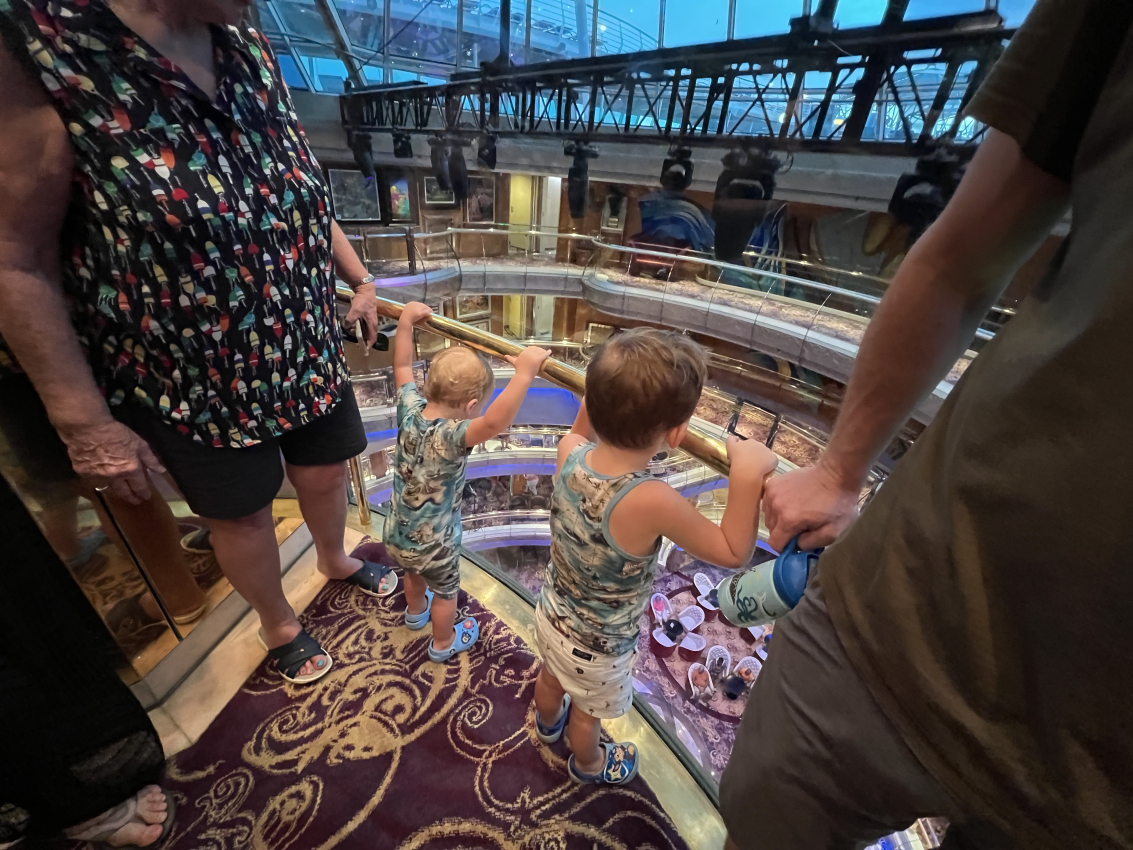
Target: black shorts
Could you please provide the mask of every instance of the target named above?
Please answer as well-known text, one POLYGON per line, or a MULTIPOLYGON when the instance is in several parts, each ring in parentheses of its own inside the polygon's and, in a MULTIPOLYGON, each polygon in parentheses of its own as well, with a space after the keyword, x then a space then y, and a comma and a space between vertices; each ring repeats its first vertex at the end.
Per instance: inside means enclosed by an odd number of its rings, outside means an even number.
POLYGON ((290 465, 313 466, 341 463, 362 453, 367 445, 367 437, 351 387, 346 383, 341 398, 332 409, 298 428, 252 446, 237 448, 207 446, 181 433, 148 410, 129 404, 114 409, 115 415, 149 443, 176 483, 189 506, 199 516, 212 519, 237 519, 254 514, 271 503, 285 479, 280 454, 290 465))

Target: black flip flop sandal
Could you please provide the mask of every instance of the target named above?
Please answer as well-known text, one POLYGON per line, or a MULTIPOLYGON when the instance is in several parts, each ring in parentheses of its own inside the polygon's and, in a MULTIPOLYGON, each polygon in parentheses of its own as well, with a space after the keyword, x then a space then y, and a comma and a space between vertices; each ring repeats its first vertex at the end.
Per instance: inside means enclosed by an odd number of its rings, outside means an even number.
POLYGON ((343 579, 346 583, 356 586, 364 592, 375 597, 385 597, 394 593, 398 585, 397 575, 390 567, 363 559, 363 566, 349 577, 343 579))
POLYGON ((258 635, 261 644, 268 652, 269 657, 274 661, 277 672, 287 681, 296 684, 306 684, 314 682, 327 674, 333 666, 333 661, 319 643, 304 628, 291 642, 273 649, 267 647, 264 632, 260 629, 258 635), (295 676, 306 662, 319 655, 327 656, 328 662, 325 667, 305 676, 295 676))

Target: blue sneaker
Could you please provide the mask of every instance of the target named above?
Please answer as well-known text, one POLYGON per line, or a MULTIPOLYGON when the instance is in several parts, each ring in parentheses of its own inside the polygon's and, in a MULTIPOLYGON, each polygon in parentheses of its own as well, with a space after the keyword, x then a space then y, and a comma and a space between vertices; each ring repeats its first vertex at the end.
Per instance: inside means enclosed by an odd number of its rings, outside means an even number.
POLYGON ((418 614, 412 614, 406 609, 404 616, 405 623, 408 628, 412 630, 421 630, 429 623, 431 615, 431 605, 434 595, 432 590, 427 588, 425 593, 426 597, 426 607, 424 611, 418 614))
POLYGON ((568 722, 571 700, 569 693, 564 695, 560 717, 555 723, 549 726, 544 723, 536 710, 536 734, 541 742, 548 745, 553 744, 559 740, 568 722))
POLYGON ((600 784, 623 785, 629 783, 638 773, 638 752, 635 744, 628 742, 623 743, 601 744, 606 754, 605 766, 596 774, 585 774, 576 769, 575 756, 571 754, 567 765, 569 774, 572 780, 580 784, 600 784))
POLYGON ((452 645, 447 649, 438 651, 434 647, 433 641, 431 638, 428 647, 428 656, 434 663, 443 663, 447 661, 454 655, 460 652, 466 651, 475 643, 479 636, 479 623, 473 618, 469 617, 455 624, 455 635, 452 645))

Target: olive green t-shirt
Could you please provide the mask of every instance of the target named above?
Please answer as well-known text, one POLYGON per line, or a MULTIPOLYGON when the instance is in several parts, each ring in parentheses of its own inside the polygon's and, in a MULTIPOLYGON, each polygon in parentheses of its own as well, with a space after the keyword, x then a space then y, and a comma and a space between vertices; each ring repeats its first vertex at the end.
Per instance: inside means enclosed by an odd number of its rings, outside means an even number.
POLYGON ((1045 277, 1011 321, 975 360, 931 424, 855 524, 821 559, 821 577, 833 622, 850 658, 918 758, 970 812, 998 821, 1026 848, 1133 848, 1133 37, 1133 3, 1126 0, 1040 0, 967 110, 976 118, 1014 137, 1035 165, 1072 183, 1072 231, 1045 277))

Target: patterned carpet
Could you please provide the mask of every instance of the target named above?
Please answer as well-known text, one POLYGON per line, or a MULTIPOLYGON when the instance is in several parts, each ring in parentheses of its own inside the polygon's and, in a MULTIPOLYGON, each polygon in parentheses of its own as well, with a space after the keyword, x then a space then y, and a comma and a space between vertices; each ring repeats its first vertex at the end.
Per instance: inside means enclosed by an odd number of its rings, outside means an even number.
POLYGON ((328 850, 332 848, 420 848, 424 850, 577 850, 687 847, 642 780, 621 789, 581 787, 571 782, 565 770, 566 746, 543 747, 534 736, 532 698, 538 660, 515 634, 462 592, 460 604, 481 622, 480 644, 445 667, 430 663, 426 656, 427 632, 411 632, 402 624, 403 594, 379 601, 337 582, 325 587, 303 616, 306 626, 335 657, 334 669, 315 686, 292 686, 261 666, 196 744, 170 761, 167 784, 180 806, 175 830, 165 847, 169 850, 328 850))

